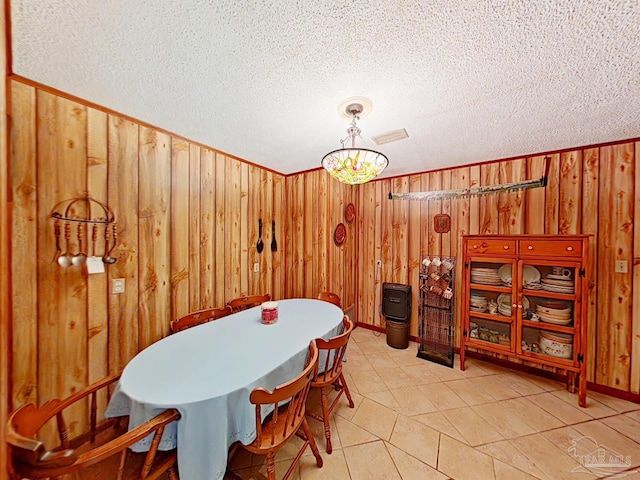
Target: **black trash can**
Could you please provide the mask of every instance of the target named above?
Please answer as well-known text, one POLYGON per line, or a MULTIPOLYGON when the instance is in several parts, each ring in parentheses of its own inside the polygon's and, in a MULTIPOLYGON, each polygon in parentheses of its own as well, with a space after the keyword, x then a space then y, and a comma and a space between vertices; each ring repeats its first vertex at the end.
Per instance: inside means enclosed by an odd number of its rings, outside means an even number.
POLYGON ((404 349, 408 347, 409 339, 409 331, 411 311, 411 285, 392 283, 383 282, 382 309, 382 313, 386 320, 387 344, 393 348, 404 349))

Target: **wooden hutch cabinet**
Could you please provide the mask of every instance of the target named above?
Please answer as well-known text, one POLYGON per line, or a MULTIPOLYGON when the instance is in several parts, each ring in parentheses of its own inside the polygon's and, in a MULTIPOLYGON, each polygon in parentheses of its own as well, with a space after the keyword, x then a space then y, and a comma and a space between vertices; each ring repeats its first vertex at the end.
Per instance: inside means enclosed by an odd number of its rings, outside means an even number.
POLYGON ((464 371, 465 353, 469 347, 482 351, 500 354, 530 363, 554 367, 567 371, 567 387, 573 392, 578 389, 580 406, 586 406, 587 303, 588 293, 587 277, 588 235, 465 235, 463 239, 462 329, 460 355, 460 367, 464 371))

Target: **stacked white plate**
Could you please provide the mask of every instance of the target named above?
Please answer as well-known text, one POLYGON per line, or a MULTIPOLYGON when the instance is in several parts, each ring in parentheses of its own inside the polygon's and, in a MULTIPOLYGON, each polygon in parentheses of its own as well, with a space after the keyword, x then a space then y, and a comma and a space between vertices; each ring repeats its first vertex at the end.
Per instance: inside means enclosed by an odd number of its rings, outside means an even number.
POLYGON ((572 319, 571 308, 551 308, 546 306, 540 305, 536 305, 536 312, 539 317, 541 321, 557 325, 567 325, 571 323, 572 319))
POLYGON ((543 290, 558 293, 573 294, 575 291, 574 280, 569 277, 558 275, 549 274, 541 280, 543 290))
MULTIPOLYGON (((512 307, 511 294, 502 293, 498 296, 497 300, 498 306, 498 312, 505 316, 511 316, 512 312, 512 307)), ((523 296, 523 307, 525 310, 529 310, 530 304, 529 299, 525 296, 523 296)))
POLYGON ((472 312, 478 313, 482 313, 487 311, 488 307, 488 303, 487 298, 483 295, 477 294, 479 293, 472 292, 470 296, 470 307, 469 307, 472 312))
POLYGON ((501 285, 501 279, 498 273, 498 268, 478 267, 472 267, 470 275, 471 277, 471 283, 491 285, 501 285))

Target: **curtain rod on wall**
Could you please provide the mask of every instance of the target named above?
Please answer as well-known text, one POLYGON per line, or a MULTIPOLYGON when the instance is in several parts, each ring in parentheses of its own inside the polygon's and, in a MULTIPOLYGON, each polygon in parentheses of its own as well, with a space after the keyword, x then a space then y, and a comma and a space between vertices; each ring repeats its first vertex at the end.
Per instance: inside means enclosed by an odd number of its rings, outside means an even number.
POLYGON ((468 198, 478 196, 482 196, 499 193, 508 193, 514 191, 543 187, 547 185, 549 166, 551 156, 545 156, 545 168, 544 175, 538 179, 490 186, 484 186, 461 189, 444 190, 424 192, 393 193, 389 192, 388 200, 434 200, 451 199, 468 198))

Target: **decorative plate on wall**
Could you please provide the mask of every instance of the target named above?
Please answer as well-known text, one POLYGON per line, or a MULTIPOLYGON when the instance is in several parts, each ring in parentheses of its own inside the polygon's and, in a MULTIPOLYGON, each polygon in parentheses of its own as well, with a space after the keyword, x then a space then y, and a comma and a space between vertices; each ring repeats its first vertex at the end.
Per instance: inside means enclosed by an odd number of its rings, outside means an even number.
POLYGON ((335 231, 334 232, 334 241, 337 246, 341 246, 345 242, 346 238, 346 228, 344 224, 343 223, 339 223, 336 227, 335 231))
POLYGON ((349 203, 345 208, 345 219, 348 224, 350 224, 355 220, 356 210, 355 212, 355 207, 353 203, 349 203))
POLYGON ((446 233, 450 231, 451 221, 449 214, 438 214, 434 216, 434 229, 436 233, 446 233))

